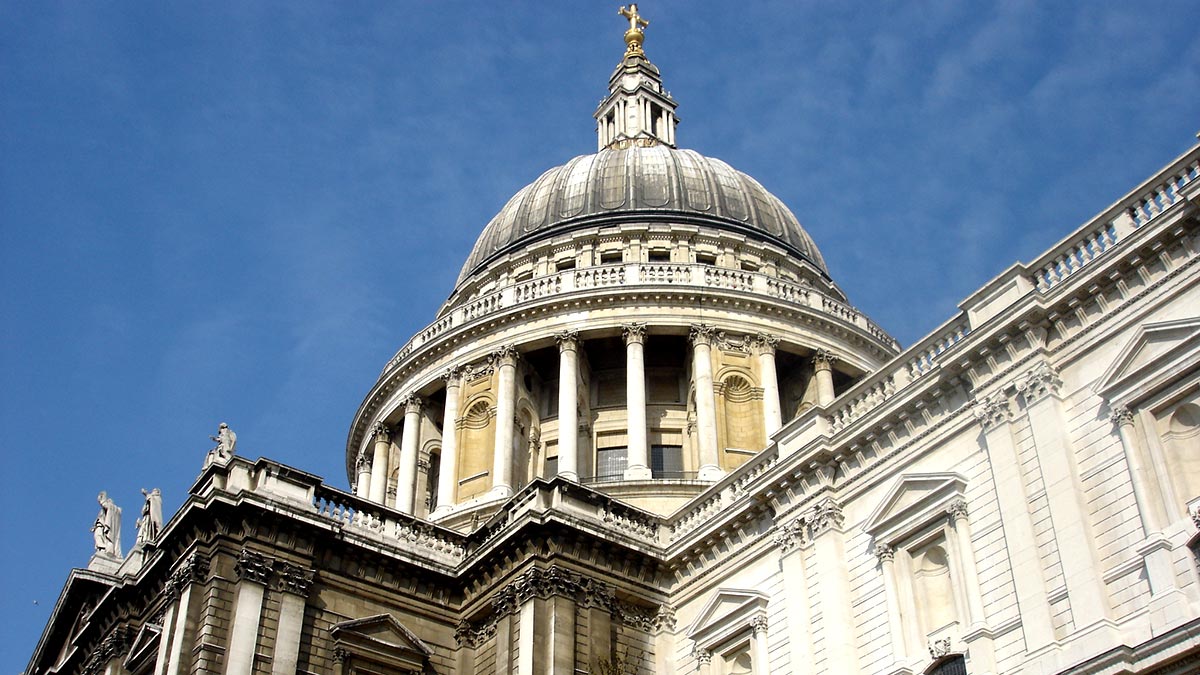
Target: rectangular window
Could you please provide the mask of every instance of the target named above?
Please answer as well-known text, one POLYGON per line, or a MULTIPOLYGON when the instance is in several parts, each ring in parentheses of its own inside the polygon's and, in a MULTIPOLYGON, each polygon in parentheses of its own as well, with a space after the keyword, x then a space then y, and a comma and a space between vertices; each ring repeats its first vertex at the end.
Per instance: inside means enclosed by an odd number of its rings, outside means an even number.
POLYGON ((601 252, 600 259, 601 264, 606 264, 619 263, 623 261, 623 255, 622 251, 610 251, 606 252, 601 252))
POLYGON ((677 479, 684 478, 682 451, 682 446, 676 445, 651 445, 651 469, 653 478, 666 479, 677 479))
POLYGON ((716 265, 717 261, 717 256, 713 254, 696 252, 696 262, 700 264, 711 265, 716 265))
POLYGON ((599 448, 597 454, 596 480, 599 482, 617 480, 621 479, 627 466, 627 446, 599 448))
POLYGON ((652 250, 648 252, 648 262, 670 262, 671 260, 670 250, 652 250))
POLYGON ((556 271, 563 271, 573 269, 576 267, 576 262, 574 258, 567 258, 556 262, 556 271))

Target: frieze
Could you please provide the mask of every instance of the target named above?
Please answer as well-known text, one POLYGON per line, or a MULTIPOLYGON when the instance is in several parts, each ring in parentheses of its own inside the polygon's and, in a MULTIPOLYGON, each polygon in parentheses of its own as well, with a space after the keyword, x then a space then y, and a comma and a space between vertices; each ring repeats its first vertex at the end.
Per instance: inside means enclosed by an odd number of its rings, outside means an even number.
POLYGON ((234 569, 239 580, 249 581, 266 585, 270 581, 273 572, 272 567, 273 559, 265 555, 243 548, 240 553, 234 569))

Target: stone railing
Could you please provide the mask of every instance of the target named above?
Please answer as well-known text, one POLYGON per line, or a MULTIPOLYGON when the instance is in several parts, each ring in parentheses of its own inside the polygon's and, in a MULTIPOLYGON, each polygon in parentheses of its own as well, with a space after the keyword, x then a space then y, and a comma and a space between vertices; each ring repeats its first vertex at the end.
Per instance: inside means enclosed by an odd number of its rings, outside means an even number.
POLYGON ((583 290, 662 285, 718 289, 759 294, 793 306, 810 308, 865 331, 878 340, 897 349, 899 344, 881 328, 852 306, 823 294, 809 286, 754 272, 722 268, 696 263, 629 263, 568 270, 514 284, 455 306, 409 340, 388 363, 382 373, 388 373, 417 349, 450 330, 523 304, 583 290))
POLYGON ((1040 292, 1045 293, 1110 249, 1134 230, 1145 225, 1183 199, 1180 192, 1183 187, 1200 177, 1200 146, 1197 146, 1174 162, 1136 191, 1128 195, 1028 266, 1028 281, 1040 292))
POLYGON ((328 486, 322 483, 315 486, 312 505, 317 515, 321 518, 336 522, 344 529, 411 550, 421 556, 438 560, 444 564, 454 566, 461 562, 466 554, 465 538, 457 532, 439 527, 421 519, 391 509, 328 486))

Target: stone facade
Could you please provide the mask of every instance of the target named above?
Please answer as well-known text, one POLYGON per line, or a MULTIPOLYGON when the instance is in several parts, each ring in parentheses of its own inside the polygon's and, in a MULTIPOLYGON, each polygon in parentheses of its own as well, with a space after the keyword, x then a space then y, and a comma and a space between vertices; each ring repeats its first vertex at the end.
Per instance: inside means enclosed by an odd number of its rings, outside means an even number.
MULTIPOLYGON (((765 202, 747 222, 693 208, 705 195, 663 215, 638 206, 598 208, 584 219, 547 220, 531 239, 497 240, 543 203, 568 204, 577 161, 522 192, 489 226, 439 317, 391 358, 354 418, 346 450, 349 493, 295 468, 237 457, 207 465, 180 511, 114 570, 72 571, 27 673, 281 675, 299 673, 813 673, 1185 673, 1200 664, 1200 181, 1198 145, 1030 263, 1014 265, 961 303, 958 315, 906 350, 846 302, 799 225, 765 202)), ((597 114, 601 151, 578 176, 597 176, 596 198, 616 199, 602 181, 628 180, 630 205, 666 184, 671 195, 686 194, 688 167, 709 173, 721 202, 758 194, 729 167, 704 168, 674 146, 674 104, 635 38, 597 114), (656 157, 676 164, 657 174, 656 157)))

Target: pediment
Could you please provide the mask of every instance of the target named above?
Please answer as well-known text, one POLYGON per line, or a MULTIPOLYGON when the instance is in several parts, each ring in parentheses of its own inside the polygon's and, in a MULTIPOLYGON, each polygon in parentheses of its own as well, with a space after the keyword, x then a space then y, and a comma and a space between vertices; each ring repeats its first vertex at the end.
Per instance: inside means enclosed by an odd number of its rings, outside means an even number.
POLYGON ((760 615, 765 617, 770 596, 761 591, 745 589, 720 589, 705 605, 687 631, 687 636, 700 646, 710 647, 748 629, 751 619, 760 615))
POLYGON ((1138 397, 1138 385, 1156 380, 1163 375, 1174 371, 1176 365, 1185 360, 1200 347, 1200 317, 1144 324, 1129 340, 1100 379, 1093 390, 1113 402, 1127 403, 1138 397))
POLYGON ((138 669, 139 665, 156 656, 162 631, 161 626, 147 622, 138 631, 131 642, 128 654, 123 663, 125 670, 134 671, 138 669))
POLYGON ((356 645, 369 646, 377 650, 413 653, 422 657, 430 656, 434 652, 411 631, 389 614, 376 615, 337 623, 328 631, 333 639, 348 646, 356 645))
POLYGON ((961 497, 966 486, 966 479, 962 475, 952 472, 908 474, 900 477, 874 510, 863 526, 863 530, 878 540, 888 541, 928 522, 931 517, 944 512, 952 501, 961 497))

